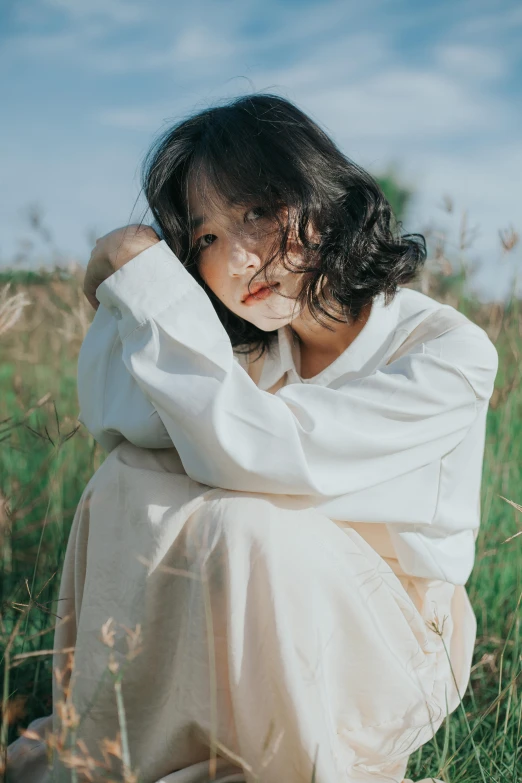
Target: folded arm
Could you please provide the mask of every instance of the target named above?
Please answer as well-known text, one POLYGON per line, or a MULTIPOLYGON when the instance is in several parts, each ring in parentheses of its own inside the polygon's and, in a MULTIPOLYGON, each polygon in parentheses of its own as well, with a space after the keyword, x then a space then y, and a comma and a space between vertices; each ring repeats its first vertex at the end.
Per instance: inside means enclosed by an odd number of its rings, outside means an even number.
POLYGON ((202 483, 233 490, 312 495, 327 498, 367 489, 440 459, 465 437, 481 404, 486 404, 492 391, 498 360, 496 349, 481 329, 468 329, 447 342, 445 351, 428 343, 362 379, 349 380, 338 390, 314 384, 290 384, 273 394, 259 389, 235 358, 230 341, 208 297, 163 240, 138 255, 99 285, 96 295, 101 305, 80 352, 78 367, 78 390, 82 421, 102 446, 111 449, 123 438, 147 447, 176 447, 188 476, 202 483))

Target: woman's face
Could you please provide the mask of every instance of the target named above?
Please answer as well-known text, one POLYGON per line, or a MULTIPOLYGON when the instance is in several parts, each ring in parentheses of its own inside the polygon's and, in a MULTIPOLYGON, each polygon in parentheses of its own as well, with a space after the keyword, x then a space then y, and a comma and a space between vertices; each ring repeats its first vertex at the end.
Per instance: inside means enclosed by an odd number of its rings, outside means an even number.
MULTIPOLYGON (((193 241, 198 250, 198 269, 203 280, 228 309, 264 331, 273 331, 291 322, 299 313, 294 300, 302 285, 302 273, 290 273, 280 262, 272 264, 266 271, 269 283, 276 286, 276 290, 256 299, 251 297, 244 301, 248 293, 248 284, 267 259, 277 237, 277 223, 268 221, 255 206, 247 211, 241 208, 222 210, 208 206, 204 208, 200 190, 189 183, 189 206, 195 226, 193 241), (279 290, 284 296, 278 296, 279 290)), ((303 257, 298 244, 291 242, 288 248, 288 255, 294 264, 303 257)), ((253 284, 252 291, 257 285, 265 284, 264 276, 260 275, 253 284)))

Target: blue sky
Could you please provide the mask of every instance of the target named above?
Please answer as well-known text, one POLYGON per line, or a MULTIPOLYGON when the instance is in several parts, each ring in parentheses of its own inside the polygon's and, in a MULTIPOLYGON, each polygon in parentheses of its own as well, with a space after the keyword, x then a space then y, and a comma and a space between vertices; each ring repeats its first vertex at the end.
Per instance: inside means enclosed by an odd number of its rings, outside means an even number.
POLYGON ((139 184, 139 165, 154 139, 170 125, 209 105, 252 92, 273 92, 294 101, 332 136, 344 153, 376 175, 392 165, 417 194, 404 227, 410 231, 446 231, 456 248, 463 212, 475 239, 467 258, 480 264, 474 287, 483 299, 505 297, 518 266, 522 273, 522 240, 510 257, 502 256, 498 231, 512 227, 522 235, 522 3, 509 0, 433 0, 429 2, 366 0, 364 4, 350 0, 197 0, 186 3, 179 0, 5 0, 0 8, 2 187, 0 194, 0 265, 12 262, 22 250, 38 265, 50 256, 43 239, 28 247, 30 209, 37 207, 62 257, 87 263, 94 237, 141 218, 147 208, 139 184), (440 207, 446 193, 454 200, 454 213, 445 213, 440 207))

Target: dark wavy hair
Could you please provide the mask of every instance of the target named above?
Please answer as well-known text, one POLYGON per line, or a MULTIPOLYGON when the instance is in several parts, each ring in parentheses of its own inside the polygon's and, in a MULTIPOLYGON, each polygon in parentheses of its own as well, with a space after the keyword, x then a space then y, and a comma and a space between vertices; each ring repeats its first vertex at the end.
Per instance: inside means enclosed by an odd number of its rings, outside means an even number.
POLYGON ((279 260, 290 273, 306 272, 296 302, 299 309, 306 304, 315 320, 331 330, 330 321, 353 323, 376 295, 384 292, 387 305, 395 295, 399 286, 413 280, 426 258, 426 242, 422 234, 404 234, 379 184, 373 177, 343 154, 329 137, 314 121, 289 100, 273 94, 251 94, 202 111, 162 133, 145 156, 141 172, 142 187, 154 219, 154 228, 207 293, 235 349, 243 353, 270 348, 276 333, 264 331, 230 311, 204 282, 198 271, 198 247, 192 242, 193 225, 188 203, 188 182, 203 173, 210 192, 216 193, 222 206, 258 208, 278 226, 272 250, 259 272, 267 281, 266 269, 279 260), (285 206, 296 216, 293 236, 299 238, 303 259, 296 268, 287 256, 291 222, 280 217, 285 206), (319 232, 320 243, 309 241, 307 231, 310 226, 319 232))

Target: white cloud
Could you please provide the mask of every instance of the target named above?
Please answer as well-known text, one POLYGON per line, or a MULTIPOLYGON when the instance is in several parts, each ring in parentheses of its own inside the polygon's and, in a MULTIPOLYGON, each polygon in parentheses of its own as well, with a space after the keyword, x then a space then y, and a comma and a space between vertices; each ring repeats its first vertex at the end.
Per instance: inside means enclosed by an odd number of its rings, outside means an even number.
POLYGON ((468 78, 475 82, 496 80, 509 73, 509 61, 505 54, 490 47, 465 44, 456 44, 448 43, 434 48, 434 54, 439 65, 449 74, 456 74, 461 78, 468 78))
POLYGON ((433 71, 400 67, 392 67, 365 80, 360 80, 342 87, 327 87, 312 94, 306 90, 307 105, 314 105, 315 111, 331 126, 346 128, 346 135, 355 140, 359 137, 372 140, 381 139, 386 143, 392 139, 411 138, 422 139, 424 143, 431 137, 454 136, 475 131, 479 126, 482 132, 498 129, 503 124, 504 104, 492 98, 485 99, 467 92, 454 80, 433 71))
MULTIPOLYGON (((522 8, 494 6, 487 0, 456 1, 451 7, 402 5, 394 9, 389 3, 375 0, 364 7, 341 0, 302 5, 284 4, 262 6, 258 0, 231 0, 225 4, 198 0, 188 5, 161 0, 140 3, 124 0, 42 0, 37 4, 63 21, 50 32, 36 12, 31 19, 27 4, 19 6, 19 17, 26 8, 27 29, 4 44, 4 60, 14 64, 19 57, 35 66, 34 56, 43 66, 66 61, 99 89, 100 97, 83 106, 84 112, 102 127, 118 129, 123 145, 128 141, 125 159, 113 173, 87 164, 81 198, 86 225, 90 214, 119 220, 132 173, 124 177, 125 166, 138 166, 138 155, 164 126, 224 98, 255 91, 274 92, 293 100, 332 136, 347 155, 374 172, 385 169, 392 159, 419 190, 413 220, 422 223, 433 217, 444 193, 452 194, 461 210, 468 208, 471 222, 480 224, 482 233, 475 243, 476 252, 486 257, 493 283, 500 284, 497 272, 498 230, 513 223, 520 233, 518 184, 522 177, 522 145, 519 134, 522 106, 507 96, 520 53, 515 46, 522 23, 522 8), (100 177, 112 177, 110 189, 99 187, 100 177), (110 82, 111 75, 127 79, 120 94, 120 81, 110 82), (254 21, 258 18, 263 25, 263 34, 256 34, 254 21), (144 83, 159 87, 150 96, 144 83), (126 130, 144 134, 135 138, 124 134, 126 130), (97 207, 88 207, 91 196, 97 207)), ((53 176, 51 165, 37 170, 42 183, 53 176)), ((56 225, 69 217, 55 208, 56 225)), ((58 198, 58 183, 54 180, 49 195, 58 198)), ((64 160, 62 191, 69 167, 64 160)))
MULTIPOLYGON (((242 73, 244 60, 265 55, 277 60, 277 49, 285 53, 302 44, 311 58, 323 39, 330 60, 336 51, 338 57, 351 61, 354 69, 369 58, 374 59, 388 35, 388 31, 352 36, 353 50, 343 50, 337 39, 337 30, 360 25, 358 10, 341 0, 330 0, 321 5, 321 12, 313 5, 304 6, 297 12, 295 6, 263 7, 255 0, 233 0, 225 5, 203 2, 175 7, 170 0, 152 0, 148 3, 129 3, 125 0, 40 0, 36 6, 24 5, 18 15, 29 25, 27 30, 12 37, 6 45, 9 55, 14 58, 47 55, 51 60, 55 55, 70 54, 69 64, 83 67, 90 72, 123 73, 127 72, 170 71, 177 65, 190 64, 191 71, 183 77, 198 75, 209 80, 209 60, 212 68, 239 66, 238 73, 242 73), (243 31, 252 16, 260 11, 273 12, 273 22, 263 35, 257 35, 250 25, 249 35, 243 31), (50 31, 40 24, 47 8, 60 14, 60 29, 50 31), (131 41, 119 41, 122 25, 139 25, 140 34, 131 41)), ((365 13, 381 4, 381 0, 368 0, 365 13)))
POLYGON ((496 76, 507 72, 509 61, 500 51, 494 52, 478 46, 474 48, 438 43, 433 61, 424 64, 402 61, 383 33, 338 36, 335 41, 316 46, 310 55, 306 51, 298 61, 286 67, 275 67, 258 71, 255 75, 256 85, 279 84, 325 125, 357 144, 362 139, 371 141, 380 140, 385 147, 402 139, 425 145, 431 139, 456 140, 459 136, 491 133, 509 128, 513 120, 513 110, 503 96, 499 96, 478 73, 472 84, 469 77, 470 70, 480 59, 485 69, 487 57, 496 76))
POLYGON ((522 6, 518 2, 503 8, 501 3, 497 2, 485 9, 479 7, 476 0, 469 0, 468 7, 470 13, 464 14, 464 20, 458 23, 457 27, 459 34, 463 36, 478 37, 483 36, 490 37, 494 34, 516 32, 518 28, 522 27, 522 6))
POLYGON ((59 11, 74 22, 84 23, 86 19, 103 19, 116 25, 127 24, 136 24, 145 20, 149 15, 148 3, 139 2, 131 2, 131 0, 88 0, 88 3, 83 0, 41 0, 41 4, 51 10, 59 11))
POLYGON ((174 62, 189 62, 203 58, 207 59, 217 57, 219 58, 228 57, 235 54, 236 48, 233 41, 226 38, 222 33, 218 34, 209 27, 200 24, 191 26, 183 31, 177 39, 174 51, 174 62))

